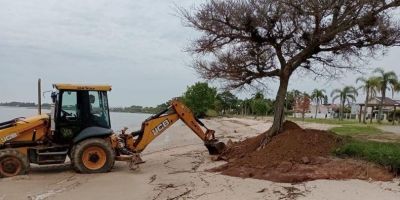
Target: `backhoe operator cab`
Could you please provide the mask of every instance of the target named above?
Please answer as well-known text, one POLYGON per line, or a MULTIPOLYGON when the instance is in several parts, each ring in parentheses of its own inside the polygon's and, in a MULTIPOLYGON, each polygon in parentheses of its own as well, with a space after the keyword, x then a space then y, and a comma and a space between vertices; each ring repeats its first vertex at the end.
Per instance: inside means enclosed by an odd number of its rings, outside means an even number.
POLYGON ((107 92, 111 90, 111 86, 105 85, 99 85, 93 86, 87 85, 83 86, 64 84, 54 84, 54 88, 58 90, 52 93, 52 97, 54 105, 54 113, 52 117, 53 137, 53 141, 60 144, 65 144, 76 143, 82 140, 90 137, 107 136, 112 134, 109 111, 107 96, 107 92))

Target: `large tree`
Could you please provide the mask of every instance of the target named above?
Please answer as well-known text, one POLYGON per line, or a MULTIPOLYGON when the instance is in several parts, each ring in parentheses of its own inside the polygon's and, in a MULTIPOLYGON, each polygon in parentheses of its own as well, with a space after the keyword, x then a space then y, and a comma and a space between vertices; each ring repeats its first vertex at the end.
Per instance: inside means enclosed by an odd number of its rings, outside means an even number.
POLYGON ((193 112, 197 117, 204 117, 206 114, 207 110, 212 109, 214 108, 214 104, 216 97, 217 93, 216 88, 211 87, 206 83, 202 82, 198 82, 193 85, 187 87, 187 89, 183 95, 182 98, 184 102, 193 112))
POLYGON ((222 92, 217 94, 216 98, 221 105, 220 104, 223 114, 230 114, 230 111, 231 113, 233 108, 236 112, 236 110, 238 102, 238 98, 233 94, 229 91, 224 91, 222 92))
POLYGON ((263 83, 268 78, 279 79, 279 88, 276 95, 273 126, 266 133, 264 144, 282 129, 284 114, 284 104, 290 77, 297 69, 303 69, 313 72, 318 75, 329 75, 334 76, 343 69, 355 69, 355 60, 373 56, 386 47, 400 44, 400 29, 395 18, 389 13, 400 5, 400 0, 302 0, 208 0, 192 10, 180 9, 180 11, 187 25, 201 32, 201 36, 193 42, 189 49, 194 54, 196 59, 194 67, 203 78, 220 80, 225 83, 227 87, 238 88, 263 83))
MULTIPOLYGON (((356 79, 356 83, 360 82, 363 84, 358 88, 361 89, 365 92, 366 95, 364 108, 363 113, 364 113, 362 121, 364 123, 366 123, 366 117, 368 105, 368 103, 371 98, 372 97, 376 96, 376 92, 379 86, 379 79, 376 77, 371 77, 367 78, 363 77, 360 77, 356 79)), ((371 116, 372 118, 372 115, 371 116)))
POLYGON ((384 100, 386 97, 386 92, 389 88, 393 88, 397 83, 397 76, 394 71, 385 72, 382 68, 378 68, 373 71, 376 73, 378 73, 379 89, 379 90, 381 93, 381 100, 379 105, 378 118, 378 123, 381 123, 382 118, 381 117, 383 113, 384 100))
POLYGON ((317 112, 318 114, 320 104, 323 103, 324 99, 326 95, 325 94, 326 91, 323 89, 319 90, 321 89, 314 89, 311 95, 311 99, 316 103, 315 118, 317 118, 317 112))

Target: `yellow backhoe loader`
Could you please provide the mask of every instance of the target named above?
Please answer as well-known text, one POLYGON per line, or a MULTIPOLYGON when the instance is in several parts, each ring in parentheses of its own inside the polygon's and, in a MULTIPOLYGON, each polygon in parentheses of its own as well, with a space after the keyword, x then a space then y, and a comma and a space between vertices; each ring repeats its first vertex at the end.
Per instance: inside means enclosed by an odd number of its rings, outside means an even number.
POLYGON ((169 108, 148 118, 143 122, 140 130, 129 134, 125 141, 126 147, 134 154, 130 156, 122 155, 118 150, 118 137, 111 128, 107 96, 107 92, 112 90, 110 85, 53 84, 54 90, 51 95, 53 102, 50 114, 38 114, 37 116, 17 118, 0 124, 0 177, 8 177, 29 173, 30 162, 41 165, 61 164, 65 162, 68 155, 73 169, 80 173, 101 173, 110 171, 116 160, 129 160, 144 150, 148 144, 178 120, 181 119, 204 143, 211 155, 219 154, 225 148, 225 144, 217 140, 214 135, 214 131, 209 129, 199 120, 193 114, 190 109, 176 99, 171 101, 169 108))

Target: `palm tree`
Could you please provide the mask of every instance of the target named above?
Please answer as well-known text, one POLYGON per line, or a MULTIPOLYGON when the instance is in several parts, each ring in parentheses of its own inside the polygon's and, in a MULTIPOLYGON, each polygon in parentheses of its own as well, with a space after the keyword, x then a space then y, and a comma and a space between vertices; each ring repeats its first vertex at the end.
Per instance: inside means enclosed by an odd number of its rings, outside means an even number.
POLYGON ((381 93, 381 99, 379 107, 378 123, 381 123, 381 119, 383 108, 384 99, 386 98, 386 90, 396 85, 398 81, 397 79, 397 75, 393 71, 385 72, 382 68, 378 68, 374 70, 374 73, 378 73, 379 74, 378 78, 379 82, 379 89, 381 93))
POLYGON ((323 89, 319 90, 320 89, 314 89, 311 95, 311 99, 316 102, 316 104, 315 117, 313 118, 317 118, 317 113, 319 109, 320 104, 323 103, 325 96, 325 92, 327 92, 323 89))
POLYGON ((340 101, 339 116, 339 120, 342 120, 343 118, 343 112, 346 101, 350 104, 350 100, 353 101, 357 100, 356 99, 356 95, 357 97, 358 95, 357 89, 352 86, 345 86, 342 90, 338 89, 333 90, 331 94, 332 100, 333 103, 338 97, 340 101))
POLYGON ((366 123, 366 118, 367 108, 368 102, 370 98, 376 96, 376 90, 378 89, 379 85, 379 79, 376 77, 369 77, 368 79, 364 77, 360 77, 356 79, 356 83, 361 82, 362 82, 362 85, 357 89, 362 89, 366 94, 365 105, 364 107, 363 123, 366 123))
POLYGON ((393 85, 391 89, 392 89, 392 100, 394 97, 395 93, 400 92, 400 80, 394 85, 393 85))

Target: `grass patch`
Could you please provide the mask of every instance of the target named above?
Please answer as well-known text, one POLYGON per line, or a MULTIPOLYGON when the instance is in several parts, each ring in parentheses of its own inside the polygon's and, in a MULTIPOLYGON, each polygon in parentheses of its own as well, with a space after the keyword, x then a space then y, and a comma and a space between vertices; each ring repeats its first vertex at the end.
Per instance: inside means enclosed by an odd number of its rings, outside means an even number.
MULTIPOLYGON (((340 121, 339 119, 334 119, 330 118, 324 119, 326 118, 306 118, 305 117, 304 122, 315 123, 324 124, 337 125, 350 124, 367 125, 371 126, 384 125, 392 125, 392 122, 384 121, 380 124, 377 123, 375 119, 372 124, 369 124, 369 121, 368 119, 367 122, 368 124, 364 124, 360 123, 358 119, 344 119, 340 121)), ((287 119, 292 121, 296 121, 303 122, 302 118, 300 118, 288 117, 287 119)))
MULTIPOLYGON (((304 122, 316 123, 325 124, 337 125, 348 124, 359 124, 359 122, 358 120, 350 119, 345 119, 341 121, 337 119, 330 119, 312 118, 306 118, 305 117, 304 122)), ((290 117, 287 119, 294 121, 298 121, 303 122, 302 118, 298 118, 290 117)))
POLYGON ((400 171, 400 143, 389 143, 370 141, 363 141, 351 139, 352 140, 347 141, 344 145, 334 151, 337 156, 341 156, 352 157, 365 160, 379 164, 384 166, 388 166, 392 168, 396 172, 400 171))
POLYGON ((211 109, 208 109, 205 114, 207 117, 217 117, 218 115, 218 114, 215 110, 211 109))
POLYGON ((364 125, 355 125, 347 124, 339 127, 335 127, 330 129, 330 131, 332 131, 340 135, 352 136, 360 134, 365 134, 369 135, 376 134, 380 134, 384 132, 382 130, 375 127, 376 126, 364 125))

